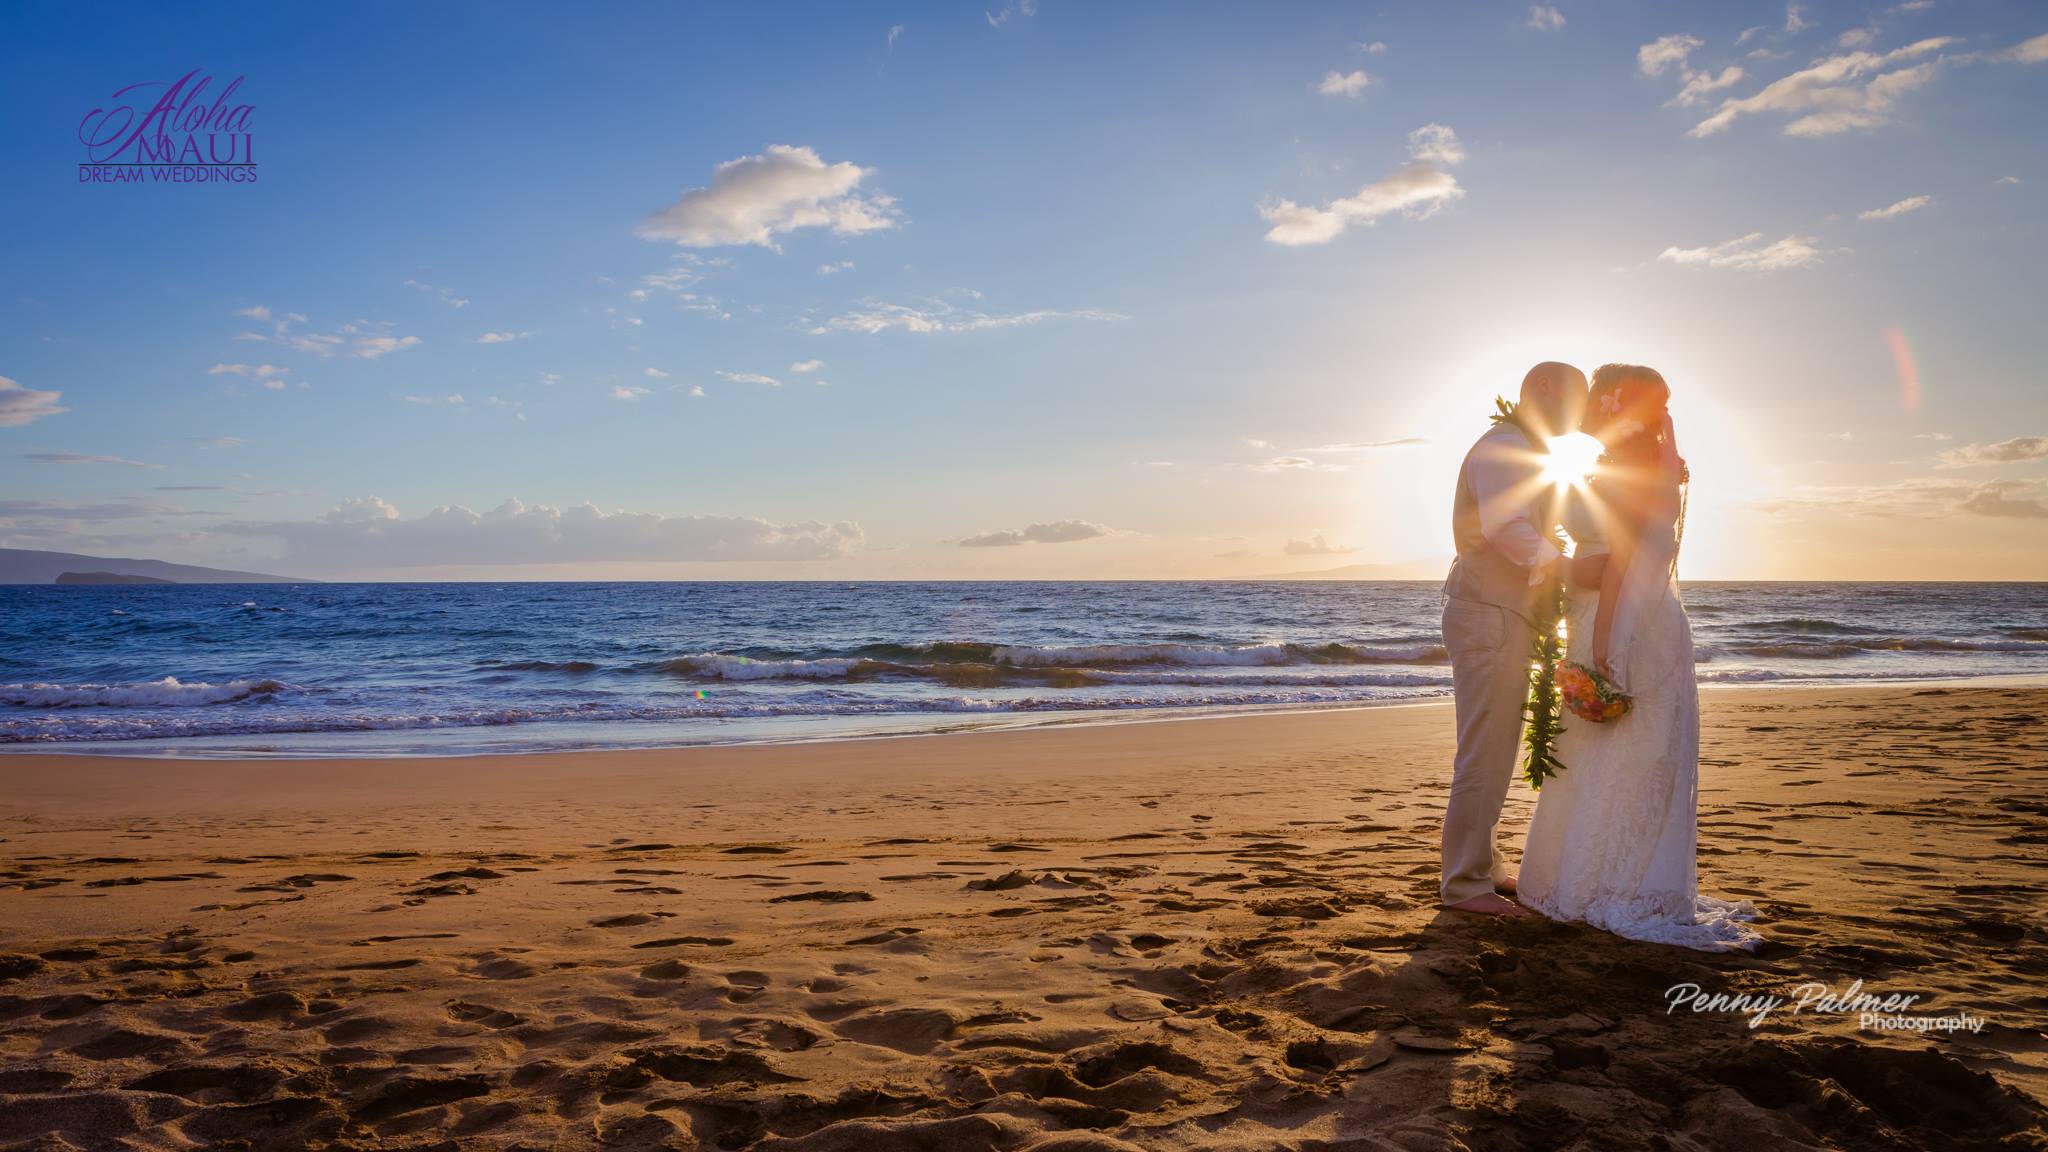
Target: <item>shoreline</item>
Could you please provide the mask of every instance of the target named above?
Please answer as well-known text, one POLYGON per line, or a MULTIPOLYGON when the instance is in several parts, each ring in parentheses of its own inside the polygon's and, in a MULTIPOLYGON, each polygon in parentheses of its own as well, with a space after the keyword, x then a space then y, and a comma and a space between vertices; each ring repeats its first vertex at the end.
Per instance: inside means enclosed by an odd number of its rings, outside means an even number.
MULTIPOLYGON (((1167 724, 1451 705, 1448 685, 1441 694, 1318 704, 1258 704, 1229 707, 1167 707, 1004 713, 932 727, 916 717, 944 717, 946 713, 906 713, 904 730, 828 732, 815 735, 780 734, 719 740, 676 741, 559 743, 522 746, 512 737, 502 747, 468 748, 457 745, 462 738, 554 725, 578 725, 573 721, 436 729, 343 730, 277 734, 280 747, 256 751, 232 747, 210 752, 205 745, 250 739, 237 736, 197 736, 168 740, 19 742, 0 745, 0 764, 14 758, 46 756, 160 763, 457 760, 483 757, 582 756, 759 747, 793 747, 1051 730, 1111 728, 1137 724, 1167 724), (423 735, 430 739, 387 752, 354 748, 327 753, 304 745, 381 735, 393 744, 423 735), (131 743, 149 750, 121 751, 118 746, 131 743)), ((1722 693, 1780 692, 1874 692, 1935 686, 1999 688, 2048 688, 2048 673, 1997 673, 1988 675, 1857 680, 1722 682, 1700 684, 1701 701, 1722 693)), ((688 721, 593 721, 579 724, 588 730, 640 725, 672 728, 688 721)), ((842 719, 823 716, 783 718, 794 723, 842 719)), ((849 727, 872 719, 845 717, 849 727)))

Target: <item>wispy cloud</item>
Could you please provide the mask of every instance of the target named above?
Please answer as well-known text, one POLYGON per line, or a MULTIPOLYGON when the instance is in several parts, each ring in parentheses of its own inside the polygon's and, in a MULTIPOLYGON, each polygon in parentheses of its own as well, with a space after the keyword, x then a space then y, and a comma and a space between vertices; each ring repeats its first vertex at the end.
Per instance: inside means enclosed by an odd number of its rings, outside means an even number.
POLYGON ((1821 262, 1825 254, 1817 245, 1817 239, 1811 236, 1791 235, 1766 244, 1763 233, 1755 232, 1714 246, 1695 248, 1668 247, 1657 256, 1659 260, 1681 265, 1744 271, 1776 271, 1809 266, 1821 262))
POLYGON ((152 470, 162 470, 164 465, 146 462, 112 455, 84 454, 65 451, 25 452, 24 458, 34 463, 67 465, 76 464, 105 464, 152 470))
POLYGON ((1329 243, 1354 224, 1370 226, 1381 216, 1398 212, 1411 219, 1424 219, 1465 195, 1448 168, 1464 160, 1465 153, 1452 128, 1430 123, 1409 134, 1410 159, 1385 178, 1361 188, 1357 194, 1317 207, 1283 199, 1260 205, 1259 213, 1271 226, 1265 236, 1269 242, 1289 247, 1329 243))
POLYGON ((1940 466, 1946 468, 1970 467, 2010 463, 2029 462, 2048 459, 2048 436, 2028 436, 1987 444, 1971 444, 1944 452, 1939 457, 1940 466))
POLYGON ((825 366, 825 362, 819 359, 808 359, 792 363, 788 370, 796 374, 811 374, 820 370, 825 366))
POLYGON ((1317 85, 1317 93, 1326 96, 1347 97, 1358 98, 1372 82, 1368 74, 1361 70, 1342 72, 1332 70, 1327 73, 1317 85))
POLYGON ((842 260, 840 261, 823 263, 818 266, 817 273, 822 276, 836 274, 843 271, 848 271, 855 268, 855 262, 851 260, 842 260))
POLYGON ((1696 124, 1687 134, 1699 139, 1725 131, 1743 115, 1773 113, 1794 116, 1781 130, 1788 136, 1824 136, 1888 123, 1899 98, 1931 81, 1940 63, 1939 59, 1905 66, 1905 62, 1933 55, 1956 41, 1948 37, 1931 37, 1886 53, 1858 51, 1828 57, 1773 82, 1750 97, 1725 99, 1713 114, 1696 124))
POLYGON ((992 11, 985 11, 985 18, 991 27, 1000 28, 1009 23, 1014 19, 1028 19, 1036 14, 1036 0, 1010 0, 999 9, 992 11))
POLYGON ((1688 34, 1670 34, 1637 48, 1637 69, 1644 76, 1659 76, 1675 65, 1681 69, 1685 68, 1690 53, 1705 43, 1698 38, 1688 34))
POLYGON ((724 379, 734 383, 780 387, 781 381, 772 377, 756 373, 738 373, 720 370, 717 374, 724 379))
POLYGON ((528 338, 534 333, 528 331, 507 331, 503 332, 486 332, 477 338, 477 344, 492 344, 507 343, 528 338))
POLYGON ((0 377, 0 427, 16 427, 28 425, 39 419, 64 413, 69 410, 60 405, 61 392, 30 389, 9 378, 0 377))
POLYGON ((1933 197, 1925 195, 1921 195, 1900 200, 1886 207, 1864 211, 1858 214, 1858 219, 1865 221, 1876 221, 1894 218, 1926 207, 1933 202, 1933 197))
POLYGON ((860 525, 848 521, 776 523, 753 517, 681 516, 601 510, 589 504, 560 509, 509 500, 484 514, 459 506, 442 506, 418 517, 404 518, 396 507, 376 497, 349 500, 315 520, 234 523, 222 527, 223 533, 283 539, 289 560, 341 570, 449 565, 651 561, 791 561, 829 559, 861 545, 860 525))
POLYGON ((1128 318, 1119 314, 1095 309, 1067 310, 1039 310, 1017 313, 990 313, 959 308, 942 300, 932 299, 919 306, 890 304, 869 300, 853 311, 823 320, 809 329, 810 334, 819 335, 837 331, 873 334, 894 330, 920 334, 966 332, 1029 326, 1058 320, 1116 321, 1128 318))
POLYGON ((402 282, 406 286, 435 295, 441 302, 458 309, 466 307, 471 301, 457 294, 447 287, 439 287, 409 278, 402 282))
POLYGON ((1530 29, 1541 31, 1557 31, 1565 27, 1566 20, 1559 8, 1553 5, 1535 5, 1529 7, 1524 26, 1530 29))
POLYGON ((710 186, 690 189, 676 202, 642 223, 638 233, 646 239, 670 241, 688 247, 756 245, 778 250, 776 236, 804 229, 823 228, 839 234, 855 234, 897 227, 894 201, 885 195, 862 196, 857 193, 869 171, 849 162, 827 163, 810 147, 773 145, 761 152, 715 165, 710 186))
POLYGON ((617 400, 628 401, 636 401, 641 397, 653 394, 652 390, 643 386, 631 385, 613 386, 608 393, 609 397, 617 400))
POLYGON ((1357 550, 1353 547, 1329 544, 1320 533, 1308 540, 1288 539, 1282 550, 1284 554, 1300 556, 1335 555, 1351 554, 1357 550))
POLYGON ((1020 529, 984 532, 958 540, 958 546, 975 548, 996 547, 1012 547, 1030 544, 1056 544, 1076 542, 1108 536, 1113 531, 1102 524, 1076 519, 1067 519, 1046 523, 1034 523, 1020 529))
POLYGON ((1963 511, 1990 517, 2030 519, 2048 519, 2048 503, 2041 498, 2042 484, 2030 481, 2000 480, 1980 484, 1959 504, 1963 511))
POLYGON ((649 366, 643 369, 643 375, 648 378, 653 379, 667 379, 671 374, 659 368, 649 366))

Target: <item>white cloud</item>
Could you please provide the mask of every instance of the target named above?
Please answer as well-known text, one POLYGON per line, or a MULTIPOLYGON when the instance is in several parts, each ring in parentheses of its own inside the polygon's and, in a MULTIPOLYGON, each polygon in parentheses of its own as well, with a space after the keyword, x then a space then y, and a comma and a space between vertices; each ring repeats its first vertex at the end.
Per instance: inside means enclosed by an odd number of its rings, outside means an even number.
POLYGON ((1883 208, 1864 211, 1858 214, 1858 220, 1875 221, 1894 218, 1924 208, 1933 202, 1932 196, 1922 195, 1903 199, 1883 208))
POLYGON ((808 359, 791 364, 789 368, 790 372, 798 374, 809 374, 817 372, 825 366, 825 362, 819 359, 808 359))
POLYGON ((1009 0, 1003 7, 993 12, 985 12, 985 18, 991 27, 1000 28, 1014 19, 1033 17, 1036 13, 1036 0, 1009 0))
POLYGON ((1319 94, 1327 96, 1358 97, 1372 82, 1368 74, 1360 69, 1345 73, 1332 70, 1327 73, 1319 83, 1316 90, 1319 94))
MULTIPOLYGON (((1745 77, 1744 69, 1730 64, 1717 73, 1708 69, 1694 70, 1690 64, 1690 54, 1705 44, 1700 38, 1687 34, 1670 34, 1637 49, 1637 70, 1641 75, 1656 77, 1675 69, 1682 82, 1681 89, 1665 106, 1694 106, 1711 93, 1731 87, 1745 77)), ((1756 30, 1752 28, 1737 40, 1738 45, 1756 30)))
POLYGON ((665 379, 669 377, 669 373, 661 369, 649 366, 643 369, 643 375, 648 378, 655 379, 665 379))
POLYGON ((453 393, 443 396, 431 396, 412 394, 402 395, 401 399, 407 403, 419 405, 441 405, 460 406, 466 403, 465 397, 459 393, 453 393))
POLYGON ((2005 518, 2048 519, 2048 503, 2041 499, 2042 486, 2037 482, 2009 480, 1981 483, 1962 500, 1960 508, 1964 511, 1986 516, 2005 518))
POLYGON ((1686 34, 1671 34, 1638 48, 1637 59, 1639 72, 1646 76, 1660 76, 1671 66, 1676 65, 1683 69, 1691 52, 1705 43, 1696 37, 1686 34))
POLYGON ((1446 168, 1463 161, 1465 153, 1451 128, 1429 123, 1408 136, 1412 159, 1381 180, 1361 188, 1357 194, 1317 207, 1284 199, 1260 205, 1259 213, 1271 226, 1264 238, 1283 247, 1328 243, 1354 224, 1372 225, 1379 217, 1398 211, 1410 219, 1423 219, 1464 196, 1464 191, 1446 168))
POLYGON ((1784 27, 1785 31, 1789 34, 1796 34, 1814 26, 1812 22, 1806 19, 1802 5, 1794 3, 1788 6, 1784 27))
POLYGON ((1998 178, 1993 182, 1995 186, 2018 186, 2022 181, 2017 176, 2007 175, 1998 178))
POLYGON ((769 376, 753 373, 737 373, 721 370, 717 374, 721 377, 733 383, 760 385, 775 387, 781 386, 781 381, 769 376))
POLYGON ((62 392, 29 389, 6 377, 0 377, 0 427, 16 427, 28 425, 36 420, 69 411, 58 403, 62 392))
POLYGON ((1677 264, 1723 269, 1757 271, 1774 271, 1808 266, 1820 262, 1825 254, 1816 244, 1816 238, 1810 236, 1790 235, 1768 244, 1763 243, 1763 233, 1757 232, 1711 247, 1684 249, 1672 246, 1660 253, 1658 259, 1677 264))
POLYGON ((1345 465, 1319 462, 1306 455, 1291 454, 1273 457, 1241 466, 1247 470, 1264 473, 1281 473, 1302 471, 1341 472, 1348 470, 1345 465))
POLYGON ((359 336, 353 342, 349 355, 365 359, 375 360, 390 353, 416 347, 422 343, 421 338, 414 336, 395 337, 385 336, 359 336))
POLYGON ((1334 443, 1299 449, 1300 452, 1314 454, 1343 454, 1364 452, 1397 447, 1421 446, 1430 442, 1424 437, 1405 437, 1381 441, 1334 443))
POLYGON ((530 337, 532 333, 528 331, 508 332, 487 332, 476 339, 479 344, 494 344, 510 342, 530 337))
POLYGON ((1715 112, 1689 130, 1688 135, 1699 139, 1725 131, 1739 116, 1769 112, 1795 116, 1781 130, 1789 136, 1822 136, 1887 124, 1899 98, 1931 81, 1940 63, 1939 59, 1905 67, 1893 66, 1936 53, 1955 41, 1948 37, 1931 37, 1887 53, 1855 52, 1824 58, 1806 68, 1776 80, 1750 97, 1725 99, 1715 112))
POLYGON ((1075 542, 1109 536, 1112 530, 1101 524, 1075 519, 1068 519, 1047 523, 1035 523, 1021 529, 985 532, 957 541, 960 547, 1011 547, 1029 544, 1054 544, 1075 542))
POLYGON ((832 275, 842 271, 847 271, 855 268, 855 262, 850 260, 842 260, 840 261, 823 263, 818 266, 817 271, 819 275, 832 275))
POLYGON ((160 470, 165 466, 112 455, 84 454, 62 451, 24 453, 24 458, 34 463, 51 464, 110 464, 143 469, 160 470))
POLYGON ((701 398, 706 395, 702 387, 697 385, 690 385, 685 392, 686 396, 692 398, 701 398))
POLYGON ((683 516, 603 511, 589 504, 562 509, 526 506, 512 499, 486 513, 445 505, 409 520, 380 498, 351 499, 316 520, 235 523, 220 529, 231 534, 280 538, 286 543, 286 560, 344 570, 444 565, 654 561, 766 561, 827 559, 860 546, 863 534, 857 523, 809 521, 779 524, 752 517, 683 516))
POLYGON ((905 30, 905 24, 894 24, 888 30, 886 36, 886 49, 893 52, 894 46, 900 36, 905 30))
POLYGON ((1317 534, 1310 540, 1289 539, 1283 548, 1283 553, 1289 555, 1341 555, 1356 552, 1354 547, 1328 544, 1323 535, 1317 534))
POLYGON ((2022 63, 2037 63, 2048 62, 2048 32, 2031 38, 2002 54, 2002 59, 2022 63))
POLYGON ((1973 444, 1941 453, 1939 459, 1940 467, 1950 468, 2026 462, 2048 459, 2048 435, 2014 438, 1990 444, 1973 444))
POLYGON ((652 390, 641 386, 615 386, 610 389, 608 394, 611 398, 626 401, 637 401, 640 397, 652 394, 652 390))
POLYGON ((689 248, 752 244, 777 249, 776 235, 803 229, 823 227, 840 234, 854 234, 896 227, 893 199, 880 195, 864 198, 856 194, 869 171, 849 162, 827 164, 810 148, 774 144, 761 153, 716 164, 709 187, 692 189, 641 225, 638 233, 646 239, 669 240, 689 248))
POLYGON ((1533 5, 1529 9, 1525 27, 1541 31, 1554 31, 1562 29, 1566 25, 1565 17, 1556 6, 1533 5))
POLYGON ((445 304, 458 309, 466 307, 471 301, 460 296, 447 287, 438 287, 410 278, 403 281, 403 285, 433 294, 445 304))
POLYGON ((1731 87, 1745 78, 1745 71, 1739 66, 1728 65, 1718 74, 1705 71, 1688 71, 1684 73, 1685 82, 1680 91, 1666 106, 1688 107, 1698 104, 1709 94, 1731 87))
POLYGON ((857 310, 827 319, 809 329, 810 334, 819 335, 835 331, 846 331, 873 334, 893 329, 914 333, 948 333, 1028 326, 1055 320, 1113 321, 1128 319, 1120 314, 1092 309, 1074 310, 1038 310, 1022 313, 996 314, 960 309, 943 300, 931 299, 922 307, 867 301, 857 310))
POLYGON ((267 307, 258 305, 236 310, 233 314, 240 317, 255 319, 262 322, 271 322, 272 314, 267 307))
POLYGON ((1411 156, 1416 160, 1445 165, 1456 165, 1466 159, 1466 154, 1454 131, 1445 125, 1430 123, 1410 133, 1408 139, 1411 156))
POLYGON ((1388 52, 1388 47, 1384 42, 1373 41, 1358 45, 1359 51, 1369 54, 1379 55, 1388 52))
POLYGON ((290 369, 266 363, 257 365, 251 365, 244 363, 217 363, 207 370, 209 375, 217 375, 226 374, 253 377, 260 380, 265 380, 290 373, 290 369))
POLYGON ((1838 36, 1837 42, 1840 47, 1851 49, 1859 49, 1867 46, 1876 39, 1877 29, 1867 26, 1846 30, 1838 36))

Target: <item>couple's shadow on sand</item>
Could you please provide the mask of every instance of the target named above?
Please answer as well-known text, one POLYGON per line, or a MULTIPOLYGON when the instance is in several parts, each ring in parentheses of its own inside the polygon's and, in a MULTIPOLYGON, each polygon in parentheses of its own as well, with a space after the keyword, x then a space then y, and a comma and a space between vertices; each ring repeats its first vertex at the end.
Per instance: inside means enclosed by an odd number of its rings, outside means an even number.
POLYGON ((1770 940, 1755 953, 1710 953, 1635 941, 1538 917, 1500 919, 1441 909, 1422 927, 1340 934, 1319 945, 1283 931, 1211 945, 1204 954, 1242 967, 1215 973, 1217 986, 1267 989, 1214 1013, 1214 1021, 1248 1039, 1274 1043, 1288 1068, 1287 1081, 1246 1086, 1241 1107, 1203 1124, 1223 1134, 1249 1109, 1276 1126, 1305 1129, 1327 1114, 1339 1136, 1290 1143, 1297 1152, 1353 1152, 1392 1148, 1552 1149, 1565 1147, 1764 1148, 1970 1148, 1995 1146, 2039 1122, 2038 1110, 2023 1097, 1941 1051, 1872 1042, 1836 1020, 1778 1014, 1754 1030, 1742 1014, 1671 1011, 1673 986, 1778 995, 1811 979, 1846 985, 1857 977, 1795 944, 1770 940), (1325 1093, 1324 1105, 1301 1110, 1302 1091, 1325 1093))

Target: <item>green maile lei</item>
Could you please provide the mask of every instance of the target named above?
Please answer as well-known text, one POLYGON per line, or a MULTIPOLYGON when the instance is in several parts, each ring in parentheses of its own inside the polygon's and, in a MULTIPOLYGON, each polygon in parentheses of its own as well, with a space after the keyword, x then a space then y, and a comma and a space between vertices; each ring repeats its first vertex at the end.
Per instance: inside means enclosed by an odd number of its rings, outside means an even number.
MULTIPOLYGON (((1563 711, 1556 676, 1564 648, 1559 626, 1569 610, 1569 593, 1560 572, 1554 569, 1536 599, 1534 625, 1536 638, 1531 655, 1530 692, 1524 707, 1524 775, 1532 789, 1540 790, 1544 779, 1568 767, 1554 755, 1555 741, 1564 728, 1563 711)), ((1492 424, 1515 426, 1533 448, 1544 439, 1517 406, 1497 396, 1492 424)))

